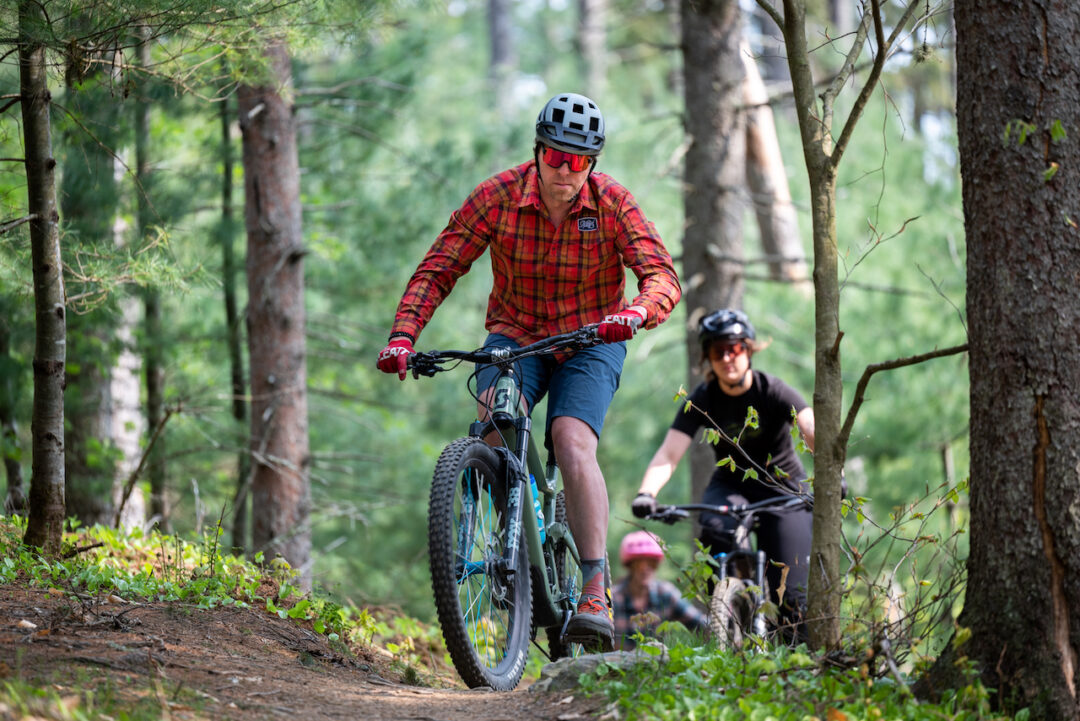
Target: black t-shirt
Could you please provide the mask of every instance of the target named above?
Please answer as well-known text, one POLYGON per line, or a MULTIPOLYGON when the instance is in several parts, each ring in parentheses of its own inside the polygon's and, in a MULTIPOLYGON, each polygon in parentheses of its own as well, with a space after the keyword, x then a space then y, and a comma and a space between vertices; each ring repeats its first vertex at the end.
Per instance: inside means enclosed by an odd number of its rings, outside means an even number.
MULTIPOLYGON (((739 441, 739 447, 759 466, 765 469, 777 480, 794 489, 794 482, 806 478, 806 473, 796 453, 791 431, 794 420, 792 409, 797 413, 809 406, 800 394, 778 378, 755 370, 751 388, 740 396, 730 396, 724 393, 715 380, 701 384, 688 396, 693 406, 687 410, 685 404, 677 412, 671 427, 693 437, 700 428, 714 428, 713 422, 728 436, 739 441), (744 427, 750 406, 758 412, 758 428, 744 427), (777 467, 788 474, 787 480, 772 472, 777 467)), ((738 449, 722 438, 713 447, 718 462, 730 456, 735 462, 736 470, 732 471, 728 465, 716 469, 712 481, 726 480, 742 481, 746 469, 752 467, 738 449)))

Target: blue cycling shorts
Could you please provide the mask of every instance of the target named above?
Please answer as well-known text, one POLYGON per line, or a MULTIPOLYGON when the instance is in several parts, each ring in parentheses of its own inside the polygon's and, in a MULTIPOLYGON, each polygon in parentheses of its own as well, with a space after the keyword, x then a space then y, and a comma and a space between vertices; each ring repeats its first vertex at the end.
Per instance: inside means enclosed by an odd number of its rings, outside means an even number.
MULTIPOLYGON (((549 437, 552 420, 560 416, 574 417, 588 424, 599 438, 608 408, 618 387, 626 354, 625 342, 598 345, 581 350, 560 364, 550 354, 521 359, 515 366, 515 376, 530 411, 537 407, 546 394, 548 398, 545 431, 545 438, 549 437)), ((499 371, 495 366, 477 364, 477 385, 478 395, 495 383, 499 371)), ((493 333, 485 341, 484 348, 506 347, 516 349, 520 345, 504 335, 493 333)))

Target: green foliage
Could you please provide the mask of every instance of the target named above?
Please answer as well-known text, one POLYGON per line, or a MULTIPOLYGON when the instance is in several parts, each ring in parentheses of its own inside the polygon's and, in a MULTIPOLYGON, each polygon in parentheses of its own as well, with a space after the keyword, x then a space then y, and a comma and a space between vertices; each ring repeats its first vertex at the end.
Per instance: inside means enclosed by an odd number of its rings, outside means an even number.
POLYGON ((295 584, 295 572, 279 557, 261 567, 220 550, 220 527, 193 542, 158 533, 144 534, 137 530, 125 533, 96 525, 79 530, 77 521, 63 543, 67 552, 62 559, 47 559, 20 542, 27 521, 19 517, 0 519, 0 583, 19 581, 72 594, 114 595, 128 602, 148 601, 175 602, 201 610, 224 606, 260 606, 279 617, 309 624, 313 630, 331 640, 367 646, 384 637, 401 637, 411 633, 429 640, 433 632, 414 621, 408 628, 402 624, 392 629, 379 625, 367 610, 341 606, 323 597, 302 593, 295 584))
POLYGON ((957 721, 1004 721, 1008 718, 990 711, 990 693, 971 672, 965 687, 945 694, 939 704, 916 701, 907 688, 907 678, 874 678, 858 660, 840 665, 826 656, 814 656, 803 646, 793 649, 781 646, 750 653, 733 653, 706 646, 675 645, 661 658, 658 649, 646 650, 638 663, 622 668, 604 664, 580 680, 585 692, 603 694, 612 702, 621 718, 669 720, 698 719, 774 719, 778 721, 804 719, 843 721, 850 719, 883 719, 911 721, 936 721, 945 717, 957 721))

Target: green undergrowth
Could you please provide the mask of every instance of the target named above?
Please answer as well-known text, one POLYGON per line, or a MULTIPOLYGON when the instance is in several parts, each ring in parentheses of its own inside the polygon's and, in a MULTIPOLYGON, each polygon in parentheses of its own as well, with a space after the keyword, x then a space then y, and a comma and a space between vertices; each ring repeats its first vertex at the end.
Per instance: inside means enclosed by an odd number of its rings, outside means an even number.
POLYGON ((801 646, 795 650, 783 646, 736 652, 716 649, 715 645, 693 646, 680 643, 668 646, 666 657, 658 647, 642 646, 642 663, 624 667, 602 665, 581 681, 585 691, 607 696, 617 718, 663 721, 736 721, 878 721, 1027 721, 1026 709, 1012 717, 992 713, 990 693, 971 673, 967 686, 945 694, 937 704, 915 700, 907 686, 909 679, 871 676, 867 664, 849 660, 841 668, 801 646))
POLYGON ((346 656, 365 656, 400 681, 416 685, 441 686, 457 684, 438 628, 387 609, 369 609, 339 604, 317 593, 305 592, 298 585, 296 573, 279 557, 266 562, 261 554, 251 561, 221 549, 219 527, 191 541, 157 532, 123 531, 99 526, 79 527, 76 521, 65 534, 60 558, 46 558, 20 542, 25 531, 25 518, 0 516, 0 584, 18 583, 82 601, 115 597, 131 602, 170 602, 192 609, 208 609, 231 606, 257 609, 303 626, 325 637, 332 649, 346 656))

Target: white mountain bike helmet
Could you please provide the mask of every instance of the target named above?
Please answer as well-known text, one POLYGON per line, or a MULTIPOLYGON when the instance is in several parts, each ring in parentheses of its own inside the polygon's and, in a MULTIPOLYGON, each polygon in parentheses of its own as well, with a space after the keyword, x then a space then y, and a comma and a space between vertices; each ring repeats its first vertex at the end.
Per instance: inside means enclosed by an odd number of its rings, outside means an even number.
POLYGON ((603 116, 594 102, 585 96, 574 93, 561 93, 551 98, 540 111, 536 124, 536 140, 553 148, 574 154, 594 156, 600 154, 605 141, 605 126, 603 116))

